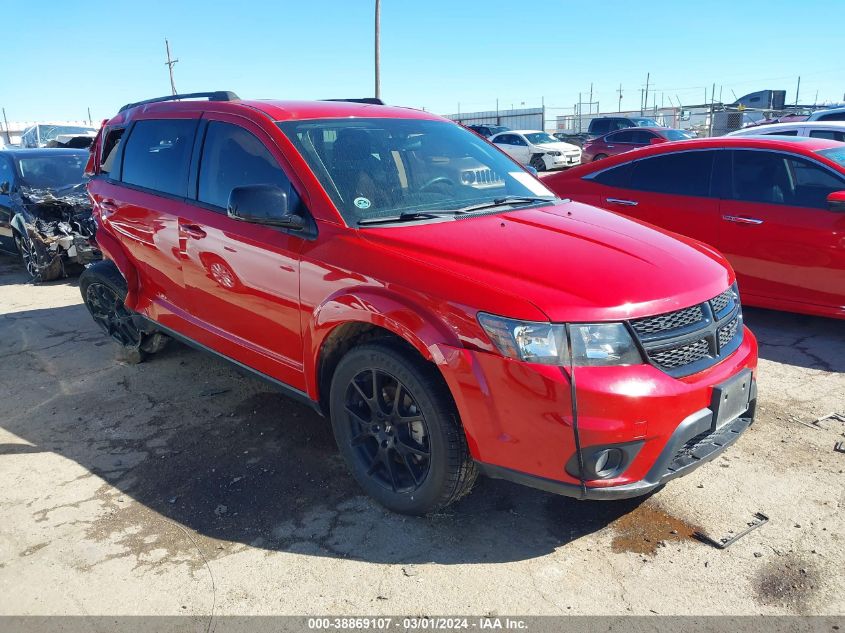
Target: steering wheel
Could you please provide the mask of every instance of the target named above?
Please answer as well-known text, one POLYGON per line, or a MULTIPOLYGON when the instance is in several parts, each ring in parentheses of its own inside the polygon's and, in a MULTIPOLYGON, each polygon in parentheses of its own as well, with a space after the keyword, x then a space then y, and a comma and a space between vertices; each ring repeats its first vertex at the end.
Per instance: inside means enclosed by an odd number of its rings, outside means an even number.
POLYGON ((450 187, 455 187, 456 183, 452 180, 447 177, 443 176, 439 176, 430 180, 421 186, 419 189, 420 192, 423 192, 437 185, 446 185, 450 187))

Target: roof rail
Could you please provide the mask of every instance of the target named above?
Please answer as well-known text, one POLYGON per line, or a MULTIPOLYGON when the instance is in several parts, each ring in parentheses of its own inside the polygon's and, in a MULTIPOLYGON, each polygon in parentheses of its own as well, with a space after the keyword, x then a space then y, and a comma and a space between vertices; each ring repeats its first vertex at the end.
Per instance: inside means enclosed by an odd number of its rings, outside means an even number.
POLYGON ((341 102, 347 102, 368 104, 375 105, 385 105, 385 103, 379 98, 364 97, 366 98, 351 98, 329 99, 324 99, 324 101, 341 102))
POLYGON ((238 95, 230 91, 214 91, 210 92, 203 92, 180 94, 170 95, 127 104, 120 108, 119 113, 140 105, 163 102, 186 99, 199 98, 206 98, 210 101, 232 101, 239 100, 238 95))

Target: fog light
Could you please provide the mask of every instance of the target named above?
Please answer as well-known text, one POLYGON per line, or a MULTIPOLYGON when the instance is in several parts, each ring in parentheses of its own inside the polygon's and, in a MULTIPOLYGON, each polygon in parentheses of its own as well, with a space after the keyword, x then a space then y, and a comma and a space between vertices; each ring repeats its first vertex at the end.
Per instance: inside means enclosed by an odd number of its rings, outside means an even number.
POLYGON ((593 457, 594 462, 592 469, 597 478, 608 478, 614 475, 619 469, 622 464, 623 458, 623 452, 617 448, 609 448, 597 452, 593 457))

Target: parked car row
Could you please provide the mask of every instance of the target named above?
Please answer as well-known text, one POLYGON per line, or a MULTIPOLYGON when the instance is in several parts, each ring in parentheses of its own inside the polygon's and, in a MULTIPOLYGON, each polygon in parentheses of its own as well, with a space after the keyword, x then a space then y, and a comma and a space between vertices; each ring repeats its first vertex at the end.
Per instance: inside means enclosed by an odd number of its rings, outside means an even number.
POLYGON ((479 473, 582 499, 618 499, 646 494, 722 454, 753 423, 756 407, 757 340, 744 324, 741 300, 840 317, 844 301, 842 252, 845 145, 823 139, 738 139, 669 141, 673 130, 637 126, 664 141, 581 166, 581 151, 537 130, 499 130, 489 139, 430 113, 357 100, 314 102, 246 101, 227 91, 160 98, 126 105, 98 131, 85 171, 102 259, 86 267, 79 281, 82 298, 97 325, 137 359, 153 355, 175 338, 245 367, 328 418, 349 471, 367 493, 393 511, 418 515, 438 510, 467 494, 479 473), (574 166, 540 180, 532 170, 574 166), (713 245, 723 245, 738 272, 713 245))

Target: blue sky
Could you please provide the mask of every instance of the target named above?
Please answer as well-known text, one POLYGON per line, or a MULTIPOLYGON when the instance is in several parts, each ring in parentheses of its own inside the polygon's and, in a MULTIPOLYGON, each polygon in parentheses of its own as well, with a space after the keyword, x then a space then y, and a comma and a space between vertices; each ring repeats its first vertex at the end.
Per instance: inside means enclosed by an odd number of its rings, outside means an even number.
MULTIPOLYGON (((845 57, 842 53, 843 0, 805 0, 795 3, 750 0, 709 2, 578 0, 512 1, 382 0, 382 96, 388 102, 447 113, 494 109, 497 97, 501 108, 538 105, 543 98, 547 107, 569 107, 594 84, 594 95, 604 111, 616 109, 619 83, 623 89, 622 108, 637 109, 648 71, 660 106, 661 93, 686 103, 700 103, 714 82, 725 101, 760 88, 788 89, 788 101, 794 101, 797 77, 801 75, 801 102, 841 101, 845 92, 845 57)), ((373 89, 373 0, 251 1, 178 0, 125 3, 27 0, 5 3, 3 12, 5 59, 0 101, 10 120, 83 119, 89 106, 95 120, 111 116, 123 103, 170 93, 163 42, 166 35, 179 62, 175 67, 176 88, 181 92, 228 89, 250 98, 312 98, 370 96, 373 89)))

